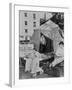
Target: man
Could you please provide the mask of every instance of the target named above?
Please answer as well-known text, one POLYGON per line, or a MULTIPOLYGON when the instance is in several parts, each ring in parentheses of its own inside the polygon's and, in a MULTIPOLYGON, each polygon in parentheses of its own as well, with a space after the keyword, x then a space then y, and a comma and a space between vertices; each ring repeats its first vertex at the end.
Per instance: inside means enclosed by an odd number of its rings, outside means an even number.
POLYGON ((64 75, 64 43, 62 42, 60 42, 56 52, 54 61, 48 66, 51 67, 51 73, 49 71, 48 74, 50 74, 54 77, 54 76, 57 77, 63 77, 64 75))
POLYGON ((50 67, 54 67, 55 66, 63 61, 64 61, 64 43, 62 42, 60 42, 57 49, 55 56, 55 60, 50 64, 50 67))

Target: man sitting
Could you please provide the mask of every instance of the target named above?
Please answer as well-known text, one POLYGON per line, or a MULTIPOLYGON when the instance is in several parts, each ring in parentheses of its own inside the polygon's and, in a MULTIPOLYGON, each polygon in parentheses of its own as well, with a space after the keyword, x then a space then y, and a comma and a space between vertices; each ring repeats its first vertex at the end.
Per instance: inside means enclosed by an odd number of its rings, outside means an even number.
POLYGON ((50 64, 50 67, 54 67, 55 66, 63 61, 64 61, 64 43, 62 42, 60 42, 57 49, 55 56, 55 60, 50 64))
POLYGON ((52 72, 49 73, 49 70, 48 73, 48 74, 52 74, 50 75, 54 74, 52 75, 58 77, 63 77, 64 75, 64 44, 65 43, 61 42, 59 44, 56 52, 54 61, 51 63, 50 63, 49 67, 50 67, 52 72))

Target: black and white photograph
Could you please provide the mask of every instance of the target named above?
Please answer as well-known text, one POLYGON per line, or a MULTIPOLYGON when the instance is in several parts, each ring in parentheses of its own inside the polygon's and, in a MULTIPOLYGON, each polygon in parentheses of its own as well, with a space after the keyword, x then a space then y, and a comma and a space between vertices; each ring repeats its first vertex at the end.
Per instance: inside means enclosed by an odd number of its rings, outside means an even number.
POLYGON ((20 80, 24 79, 41 78, 55 78, 64 77, 64 13, 62 12, 55 12, 39 11, 33 11, 23 10, 19 10, 19 78, 20 80))

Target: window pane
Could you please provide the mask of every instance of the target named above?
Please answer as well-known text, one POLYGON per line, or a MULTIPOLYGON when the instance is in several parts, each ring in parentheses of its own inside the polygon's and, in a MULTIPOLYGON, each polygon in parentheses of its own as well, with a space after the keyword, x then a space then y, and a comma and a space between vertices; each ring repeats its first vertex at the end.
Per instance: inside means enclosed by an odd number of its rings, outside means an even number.
POLYGON ((36 19, 36 14, 33 14, 33 19, 36 19))
POLYGON ((27 21, 25 21, 25 25, 27 25, 27 21))
POLYGON ((25 29, 25 33, 28 33, 28 29, 25 29))
POLYGON ((33 22, 33 27, 36 27, 36 22, 33 22))
POLYGON ((24 16, 27 17, 27 13, 24 13, 24 16))

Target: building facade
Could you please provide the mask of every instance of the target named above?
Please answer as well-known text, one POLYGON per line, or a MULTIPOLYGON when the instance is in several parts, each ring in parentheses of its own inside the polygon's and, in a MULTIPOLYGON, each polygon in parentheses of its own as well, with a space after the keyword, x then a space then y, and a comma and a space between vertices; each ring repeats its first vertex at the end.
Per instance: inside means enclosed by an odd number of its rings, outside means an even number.
POLYGON ((51 13, 45 12, 40 12, 36 11, 38 12, 34 11, 26 11, 20 10, 19 15, 20 13, 19 19, 20 17, 19 21, 20 19, 20 36, 23 36, 24 41, 26 39, 31 39, 29 38, 33 35, 34 31, 34 30, 38 30, 40 26, 40 19, 46 19, 46 20, 50 18, 52 15, 51 13))

